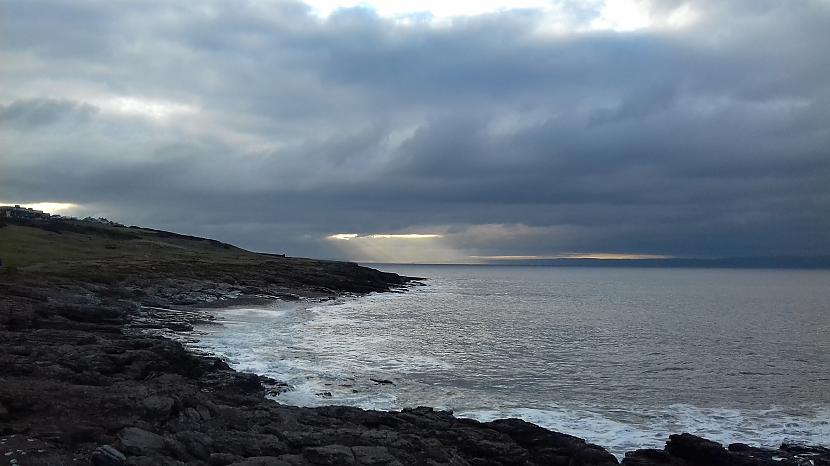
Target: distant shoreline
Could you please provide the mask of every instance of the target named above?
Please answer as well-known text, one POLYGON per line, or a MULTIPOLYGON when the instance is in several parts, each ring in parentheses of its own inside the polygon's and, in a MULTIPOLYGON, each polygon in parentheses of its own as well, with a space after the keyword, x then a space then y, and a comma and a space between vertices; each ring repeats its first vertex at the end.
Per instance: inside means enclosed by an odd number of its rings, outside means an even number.
POLYGON ((684 258, 648 259, 603 259, 581 258, 544 259, 524 260, 505 260, 486 262, 456 263, 399 263, 358 261, 361 265, 374 266, 509 266, 605 268, 670 268, 703 269, 756 269, 811 270, 830 270, 830 256, 802 257, 792 256, 782 257, 746 257, 707 259, 684 258))

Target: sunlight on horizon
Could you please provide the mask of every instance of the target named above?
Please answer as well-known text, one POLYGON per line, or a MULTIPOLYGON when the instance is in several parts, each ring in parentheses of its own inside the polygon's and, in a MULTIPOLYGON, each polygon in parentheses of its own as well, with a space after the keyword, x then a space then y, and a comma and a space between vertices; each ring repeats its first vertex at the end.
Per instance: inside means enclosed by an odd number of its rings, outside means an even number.
POLYGON ((10 206, 19 205, 25 208, 30 208, 48 213, 57 213, 68 210, 77 209, 81 205, 70 203, 48 202, 30 203, 8 202, 0 201, 0 206, 10 206))
POLYGON ((471 255, 456 244, 452 244, 444 235, 438 234, 409 233, 405 234, 372 234, 340 233, 327 236, 324 238, 353 261, 367 263, 399 263, 403 264, 430 263, 473 264, 496 263, 500 262, 569 259, 632 260, 655 259, 668 259, 673 257, 668 255, 603 252, 571 252, 548 255, 471 255))
POLYGON ((443 235, 435 234, 372 234, 363 236, 352 233, 343 233, 327 236, 326 239, 331 240, 340 240, 347 241, 355 239, 412 239, 428 239, 441 238, 443 235))
POLYGON ((444 236, 439 234, 408 233, 404 234, 373 234, 361 235, 353 233, 341 233, 327 236, 325 239, 353 261, 360 262, 417 263, 429 262, 454 263, 464 261, 464 256, 451 245, 446 242, 444 236))
POLYGON ((512 255, 470 256, 470 258, 478 260, 503 261, 520 260, 545 260, 568 259, 589 259, 612 260, 631 260, 654 259, 667 259, 675 257, 667 255, 643 254, 609 253, 595 252, 593 253, 568 253, 552 255, 512 255))

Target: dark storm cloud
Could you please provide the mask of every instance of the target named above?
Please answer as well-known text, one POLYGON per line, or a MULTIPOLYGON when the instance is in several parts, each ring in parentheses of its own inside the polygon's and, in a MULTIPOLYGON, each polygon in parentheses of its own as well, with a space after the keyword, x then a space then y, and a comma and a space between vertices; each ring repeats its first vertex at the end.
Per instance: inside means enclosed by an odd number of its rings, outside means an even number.
MULTIPOLYGON (((342 10, 321 21, 304 4, 292 2, 177 3, 146 1, 114 6, 108 2, 10 2, 5 6, 0 79, 0 201, 61 201, 81 204, 84 213, 105 215, 127 222, 214 236, 253 248, 307 255, 355 255, 323 237, 336 233, 442 233, 438 255, 550 255, 578 251, 681 255, 830 254, 830 57, 820 49, 830 37, 830 5, 821 1, 649 2, 656 19, 688 3, 698 20, 687 27, 616 31, 548 32, 543 12, 524 10, 468 18, 445 25, 387 20, 365 9, 342 10)), ((589 7, 571 10, 572 18, 593 18, 589 7)))

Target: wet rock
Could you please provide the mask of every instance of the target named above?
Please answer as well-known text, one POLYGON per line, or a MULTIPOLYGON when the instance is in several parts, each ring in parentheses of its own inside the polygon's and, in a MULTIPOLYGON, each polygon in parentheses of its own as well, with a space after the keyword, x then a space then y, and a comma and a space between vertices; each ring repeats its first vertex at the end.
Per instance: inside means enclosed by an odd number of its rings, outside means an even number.
POLYGON ((830 448, 819 446, 811 446, 789 443, 783 443, 779 449, 786 452, 797 455, 813 456, 819 458, 830 460, 830 448))
POLYGON ((666 452, 662 450, 648 449, 640 449, 626 453, 624 458, 622 464, 626 466, 635 466, 670 465, 674 464, 670 455, 666 452))
POLYGON ((614 465, 619 463, 615 457, 599 446, 587 443, 582 439, 569 435, 550 431, 534 424, 518 419, 506 419, 491 422, 485 424, 509 436, 519 445, 529 451, 532 459, 536 462, 545 463, 555 463, 559 457, 572 458, 568 464, 577 465, 614 465))
POLYGON ((380 379, 370 378, 370 382, 371 381, 379 385, 394 385, 394 382, 384 379, 380 379))
POLYGON ((782 445, 779 449, 759 448, 736 442, 725 449, 720 444, 690 434, 671 435, 664 450, 644 449, 626 453, 623 464, 627 466, 694 466, 698 465, 719 466, 830 466, 830 449, 821 447, 782 445))
POLYGON ((125 464, 126 460, 126 456, 110 445, 103 445, 103 446, 96 448, 93 452, 90 457, 91 464, 94 466, 121 466, 125 464))
POLYGON ((134 427, 127 427, 119 433, 118 438, 125 452, 131 455, 148 455, 159 452, 164 448, 165 444, 164 438, 152 432, 142 429, 134 427))
POLYGON ((702 464, 710 464, 714 465, 725 464, 729 464, 730 460, 729 452, 719 443, 715 442, 687 433, 684 433, 679 435, 675 434, 670 436, 665 448, 666 452, 671 456, 702 464))
POLYGON ((193 326, 187 322, 175 321, 164 323, 164 327, 170 330, 178 332, 184 332, 193 330, 193 326))

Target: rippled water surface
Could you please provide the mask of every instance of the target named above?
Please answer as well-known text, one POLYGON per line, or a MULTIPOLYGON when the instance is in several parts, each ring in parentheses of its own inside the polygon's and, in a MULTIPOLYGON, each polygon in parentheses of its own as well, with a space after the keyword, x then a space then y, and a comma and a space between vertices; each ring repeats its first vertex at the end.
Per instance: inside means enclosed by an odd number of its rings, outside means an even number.
POLYGON ((661 446, 670 432, 689 431, 725 442, 740 441, 773 446, 787 438, 830 445, 830 271, 809 271, 512 267, 480 266, 380 266, 383 270, 429 278, 424 285, 401 293, 378 294, 323 303, 298 303, 217 311, 221 327, 205 327, 198 347, 227 357, 237 368, 267 374, 291 383, 295 389, 276 398, 280 402, 303 405, 346 404, 385 410, 426 404, 452 410, 461 415, 486 420, 507 416, 518 417, 601 444, 616 454, 643 446, 661 446), (394 385, 377 383, 370 379, 393 381, 394 385))

